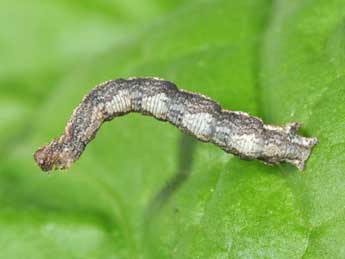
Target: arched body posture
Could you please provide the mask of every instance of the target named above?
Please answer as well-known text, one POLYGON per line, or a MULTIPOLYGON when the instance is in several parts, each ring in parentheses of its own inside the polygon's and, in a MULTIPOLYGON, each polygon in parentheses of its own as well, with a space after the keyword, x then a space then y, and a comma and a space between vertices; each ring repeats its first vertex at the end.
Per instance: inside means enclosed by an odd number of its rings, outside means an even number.
POLYGON ((34 155, 35 160, 42 170, 47 171, 54 169, 64 169, 69 168, 71 164, 79 158, 86 146, 95 136, 102 123, 130 112, 138 112, 142 114, 152 116, 159 120, 169 122, 184 132, 192 135, 203 142, 210 142, 220 147, 225 151, 236 155, 244 159, 258 159, 270 164, 276 164, 282 162, 287 162, 302 170, 312 148, 317 142, 317 138, 308 138, 297 135, 297 131, 300 126, 300 123, 289 123, 283 126, 264 125, 261 119, 251 116, 246 113, 226 110, 222 109, 220 105, 203 95, 180 90, 171 82, 156 78, 132 78, 108 81, 97 86, 88 94, 84 98, 75 110, 66 126, 65 131, 59 138, 52 140, 49 144, 38 149, 34 155))

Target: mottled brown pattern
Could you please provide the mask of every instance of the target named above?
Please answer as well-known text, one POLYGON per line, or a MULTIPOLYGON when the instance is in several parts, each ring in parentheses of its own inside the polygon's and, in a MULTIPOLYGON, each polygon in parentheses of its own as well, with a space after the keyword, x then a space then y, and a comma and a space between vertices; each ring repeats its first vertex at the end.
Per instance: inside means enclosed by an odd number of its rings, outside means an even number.
POLYGON ((264 125, 262 120, 242 112, 223 110, 220 105, 209 98, 203 95, 180 90, 171 82, 156 78, 128 78, 108 81, 97 86, 86 96, 74 111, 66 126, 65 131, 59 138, 53 140, 48 144, 38 149, 34 155, 34 159, 43 171, 69 168, 71 164, 79 158, 86 146, 95 136, 102 123, 133 111, 152 116, 162 121, 168 121, 184 132, 192 135, 203 142, 211 142, 229 153, 235 154, 243 159, 258 159, 268 164, 276 164, 282 162, 287 162, 295 166, 300 170, 304 170, 304 165, 310 154, 312 148, 317 142, 317 138, 307 138, 296 134, 300 124, 295 122, 280 126, 264 125))

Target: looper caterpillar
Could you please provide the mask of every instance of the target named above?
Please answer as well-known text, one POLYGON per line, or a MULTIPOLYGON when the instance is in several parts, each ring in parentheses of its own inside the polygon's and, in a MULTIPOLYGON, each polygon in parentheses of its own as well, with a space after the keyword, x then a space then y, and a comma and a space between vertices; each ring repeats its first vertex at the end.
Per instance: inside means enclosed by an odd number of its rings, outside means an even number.
POLYGON ((227 110, 222 109, 220 105, 209 98, 200 94, 193 93, 178 89, 175 84, 165 80, 156 78, 130 78, 107 81, 95 87, 82 101, 76 108, 66 126, 63 134, 35 152, 34 158, 39 167, 44 171, 69 168, 71 164, 79 158, 87 145, 95 136, 102 123, 131 112, 138 112, 144 115, 149 115, 161 121, 167 121, 184 132, 190 134, 199 140, 205 142, 210 142, 220 147, 226 152, 236 155, 243 159, 257 159, 269 164, 276 164, 282 162, 290 163, 302 171, 305 163, 309 156, 312 148, 317 142, 317 138, 308 138, 298 135, 297 131, 301 125, 296 122, 288 123, 282 126, 265 125, 261 119, 251 116, 247 113, 227 110))

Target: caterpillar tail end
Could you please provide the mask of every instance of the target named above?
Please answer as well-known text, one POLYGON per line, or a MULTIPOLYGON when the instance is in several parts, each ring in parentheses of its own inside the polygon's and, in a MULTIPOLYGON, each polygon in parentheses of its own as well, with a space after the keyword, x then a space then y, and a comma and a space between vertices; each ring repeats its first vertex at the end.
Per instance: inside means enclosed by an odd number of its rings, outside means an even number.
POLYGON ((304 170, 306 161, 307 161, 310 155, 313 148, 318 142, 317 138, 303 138, 305 143, 306 144, 301 147, 302 150, 300 154, 299 159, 294 160, 290 163, 292 164, 300 171, 302 172, 304 170))
POLYGON ((294 150, 297 151, 297 156, 293 159, 288 159, 285 161, 295 166, 299 171, 303 171, 305 167, 305 164, 309 157, 311 153, 314 146, 318 143, 318 139, 314 137, 306 138, 308 137, 303 137, 297 134, 298 129, 301 127, 301 124, 296 122, 292 122, 294 123, 289 123, 285 125, 285 128, 287 132, 292 138, 292 145, 294 145, 294 150))

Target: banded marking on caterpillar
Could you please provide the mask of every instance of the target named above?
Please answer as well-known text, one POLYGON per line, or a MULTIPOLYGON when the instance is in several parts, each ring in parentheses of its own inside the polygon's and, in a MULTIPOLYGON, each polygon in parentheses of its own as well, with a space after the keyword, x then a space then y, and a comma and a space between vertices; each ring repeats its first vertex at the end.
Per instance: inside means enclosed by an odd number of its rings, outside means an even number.
POLYGON ((79 158, 87 145, 95 136, 102 123, 131 112, 138 112, 144 115, 152 116, 161 121, 167 121, 185 133, 189 134, 204 142, 210 142, 220 147, 226 152, 236 155, 243 159, 257 159, 269 164, 276 164, 282 162, 290 163, 302 171, 313 147, 317 142, 317 138, 309 138, 298 135, 297 131, 301 125, 295 121, 282 126, 265 125, 262 120, 243 112, 225 110, 217 103, 205 96, 179 89, 171 82, 156 78, 130 78, 107 81, 97 86, 83 98, 82 102, 77 106, 66 126, 63 134, 58 138, 54 139, 48 144, 38 149, 34 154, 34 158, 39 167, 44 171, 49 171, 53 169, 67 169, 79 158))

